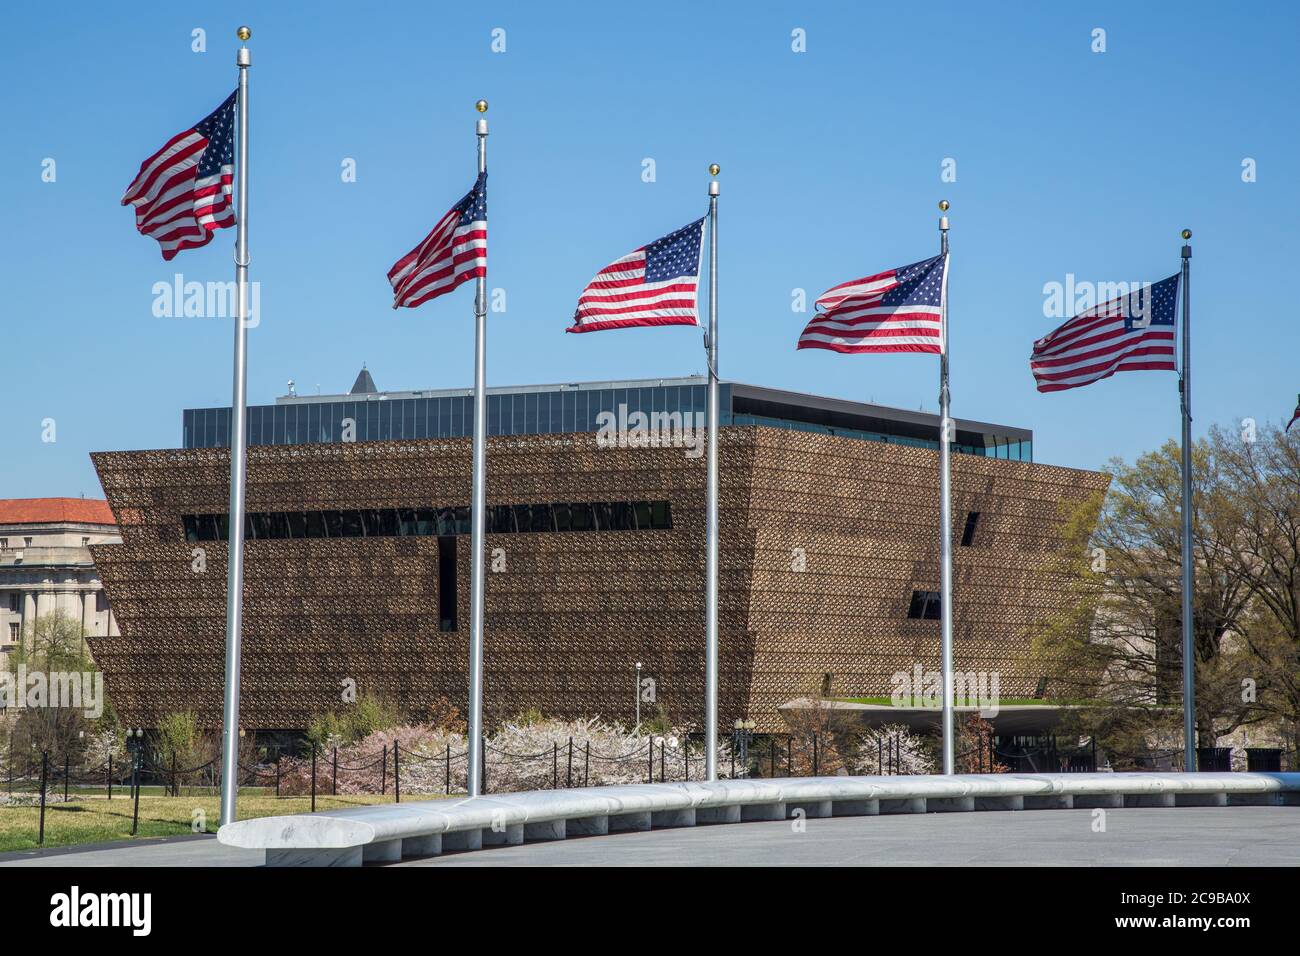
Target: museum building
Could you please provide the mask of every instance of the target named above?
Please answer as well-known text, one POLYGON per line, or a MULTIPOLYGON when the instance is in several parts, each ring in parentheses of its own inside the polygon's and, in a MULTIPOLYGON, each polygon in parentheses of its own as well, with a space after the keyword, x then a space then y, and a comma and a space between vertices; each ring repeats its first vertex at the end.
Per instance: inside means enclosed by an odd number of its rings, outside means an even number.
MULTIPOLYGON (((703 377, 490 388, 488 392, 485 703, 489 724, 533 707, 551 716, 633 720, 637 661, 671 720, 698 725, 704 715, 705 381, 703 377)), ((287 396, 249 410, 242 725, 258 731, 298 730, 338 703, 345 684, 385 695, 416 716, 443 697, 464 712, 467 680, 472 392, 463 389, 381 392, 365 369, 347 395, 287 396)), ((888 695, 895 672, 938 667, 938 419, 934 415, 724 381, 720 391, 720 721, 751 717, 763 731, 784 726, 777 708, 819 686, 838 698, 888 695)), ((169 710, 194 710, 208 727, 222 719, 230 408, 184 410, 181 448, 93 454, 122 542, 90 545, 120 632, 89 639, 117 711, 128 724, 152 726, 169 710)), ((1030 430, 958 419, 953 449, 954 637, 958 670, 998 672, 1004 697, 1044 696, 1043 679, 1030 654, 1030 635, 1063 598, 1057 574, 1066 509, 1106 489, 1104 474, 1035 463, 1030 430)))

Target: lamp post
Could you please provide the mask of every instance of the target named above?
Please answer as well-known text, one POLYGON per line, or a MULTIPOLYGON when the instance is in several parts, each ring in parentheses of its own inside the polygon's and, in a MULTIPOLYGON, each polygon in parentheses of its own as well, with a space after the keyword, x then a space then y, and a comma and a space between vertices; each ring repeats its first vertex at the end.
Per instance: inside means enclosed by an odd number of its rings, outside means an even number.
POLYGON ((140 767, 143 748, 143 728, 132 729, 128 728, 125 735, 125 746, 132 760, 133 787, 138 787, 138 774, 140 767))
POLYGON ((738 753, 743 775, 748 777, 748 763, 749 747, 756 724, 753 720, 737 718, 734 724, 735 744, 738 753))
POLYGON ((138 818, 140 791, 140 784, 141 754, 143 747, 143 728, 127 729, 125 744, 132 761, 131 780, 131 798, 133 803, 131 835, 135 836, 138 831, 138 818))
POLYGON ((635 679, 636 683, 635 690, 635 724, 638 734, 641 722, 640 713, 641 687, 641 677, 642 663, 638 660, 635 664, 635 679))

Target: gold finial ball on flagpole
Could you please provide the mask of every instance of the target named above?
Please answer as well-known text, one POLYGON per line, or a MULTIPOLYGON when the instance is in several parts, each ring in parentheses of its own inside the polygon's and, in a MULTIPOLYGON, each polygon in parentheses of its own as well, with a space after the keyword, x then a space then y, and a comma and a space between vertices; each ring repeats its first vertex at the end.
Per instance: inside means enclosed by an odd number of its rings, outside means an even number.
POLYGON ((485 113, 488 109, 488 102, 484 99, 480 99, 475 104, 476 111, 480 113, 485 113))
POLYGON ((1181 233, 1181 237, 1185 240, 1189 240, 1192 236, 1192 231, 1189 229, 1183 229, 1181 233))
POLYGON ((950 207, 950 203, 946 200, 940 200, 938 204, 938 208, 943 212, 946 212, 950 207))
POLYGON ((720 166, 715 163, 709 166, 708 169, 710 175, 717 176, 720 172, 720 166))
POLYGON ((246 41, 250 39, 251 35, 251 30, 247 25, 238 27, 237 34, 238 39, 242 41, 246 41))

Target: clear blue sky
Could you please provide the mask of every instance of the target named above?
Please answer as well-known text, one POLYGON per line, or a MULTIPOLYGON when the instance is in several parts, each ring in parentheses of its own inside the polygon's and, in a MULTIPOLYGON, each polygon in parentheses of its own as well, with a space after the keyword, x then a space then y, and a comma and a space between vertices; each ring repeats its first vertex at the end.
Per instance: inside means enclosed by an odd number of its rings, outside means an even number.
POLYGON ((490 100, 490 286, 506 289, 508 311, 490 316, 490 385, 702 373, 700 332, 678 327, 565 336, 578 291, 601 265, 705 213, 708 162, 721 163, 721 368, 724 378, 912 408, 936 406, 936 361, 932 356, 856 357, 793 349, 806 315, 791 312, 791 289, 817 294, 832 284, 935 254, 937 199, 952 201, 950 302, 954 415, 1033 427, 1038 461, 1091 468, 1151 448, 1177 433, 1175 374, 1129 373, 1074 392, 1039 396, 1026 365, 1032 341, 1057 323, 1043 317, 1043 284, 1072 274, 1094 281, 1157 280, 1178 270, 1179 228, 1194 229, 1193 295, 1196 432, 1246 416, 1275 421, 1290 413, 1300 386, 1295 313, 1297 105, 1300 18, 1293 3, 892 4, 884 16, 863 4, 505 4, 214 3, 195 13, 173 4, 27 4, 7 12, 5 147, 0 153, 0 254, 5 276, 0 496, 99 495, 89 451, 178 446, 182 408, 230 403, 230 321, 154 318, 152 285, 181 271, 189 281, 230 279, 234 229, 166 264, 118 201, 143 158, 219 104, 236 82, 234 27, 252 24, 251 277, 262 284, 262 325, 250 334, 249 401, 269 403, 293 377, 302 393, 346 391, 364 360, 381 388, 464 387, 472 384, 472 288, 414 310, 393 313, 385 272, 470 185, 474 176, 474 99, 490 100), (208 53, 191 53, 191 30, 206 28, 208 53), (939 181, 944 158, 957 160, 957 182, 939 181), (356 159, 358 182, 341 182, 343 159, 356 159), (1256 159, 1258 182, 1242 183, 1244 157, 1256 159), (793 29, 806 30, 807 53, 791 52, 793 29), (657 182, 642 183, 642 159, 656 160, 657 182), (492 29, 505 29, 506 53, 491 52, 492 29), (1106 53, 1091 52, 1095 27, 1106 29, 1106 53), (41 182, 44 158, 57 161, 57 181, 41 182), (45 418, 57 422, 57 442, 41 442, 45 418))

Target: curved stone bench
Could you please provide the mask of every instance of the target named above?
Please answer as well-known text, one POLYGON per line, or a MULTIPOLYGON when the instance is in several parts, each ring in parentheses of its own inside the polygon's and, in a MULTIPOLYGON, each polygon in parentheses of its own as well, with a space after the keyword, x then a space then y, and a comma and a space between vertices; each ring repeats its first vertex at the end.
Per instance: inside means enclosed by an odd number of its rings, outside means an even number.
POLYGON ((360 807, 337 811, 269 817, 235 822, 219 828, 218 840, 225 845, 265 851, 269 866, 353 866, 490 846, 624 831, 749 821, 877 814, 1143 806, 1222 806, 1238 804, 1300 805, 1300 773, 1074 773, 931 776, 824 777, 651 784, 521 792, 360 807))

